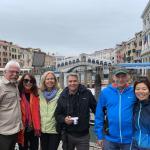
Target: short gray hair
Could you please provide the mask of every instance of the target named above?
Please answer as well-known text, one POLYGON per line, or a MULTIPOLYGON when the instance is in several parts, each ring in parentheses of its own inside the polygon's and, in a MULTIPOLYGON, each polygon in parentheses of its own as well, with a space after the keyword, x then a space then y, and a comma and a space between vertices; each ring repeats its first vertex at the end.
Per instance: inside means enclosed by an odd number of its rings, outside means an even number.
POLYGON ((20 70, 20 66, 19 63, 15 60, 10 60, 10 62, 9 60, 5 66, 4 71, 6 70, 10 70, 8 69, 13 65, 17 66, 20 70))
POLYGON ((76 73, 69 73, 67 76, 67 81, 69 77, 72 76, 76 77, 79 82, 79 75, 76 73))

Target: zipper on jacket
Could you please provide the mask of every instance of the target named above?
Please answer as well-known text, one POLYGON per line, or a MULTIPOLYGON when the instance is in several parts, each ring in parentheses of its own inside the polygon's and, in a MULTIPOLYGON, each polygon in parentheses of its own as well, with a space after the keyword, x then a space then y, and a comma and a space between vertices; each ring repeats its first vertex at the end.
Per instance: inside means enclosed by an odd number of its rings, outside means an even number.
POLYGON ((141 133, 140 120, 141 113, 142 105, 140 103, 140 108, 138 116, 138 122, 139 132, 140 130, 139 136, 138 145, 140 145, 141 141, 141 133))
POLYGON ((119 124, 120 134, 121 144, 122 142, 122 132, 121 129, 122 131, 121 124, 121 94, 119 92, 119 124))
MULTIPOLYGON (((48 102, 46 100, 46 118, 43 120, 46 122, 48 116, 48 102)), ((46 132, 47 130, 46 124, 45 122, 45 126, 44 127, 46 132)))
POLYGON ((119 98, 119 124, 120 134, 120 138, 122 144, 122 129, 121 125, 122 127, 121 116, 121 103, 122 101, 121 96, 124 91, 125 87, 121 92, 119 91, 118 90, 119 98))

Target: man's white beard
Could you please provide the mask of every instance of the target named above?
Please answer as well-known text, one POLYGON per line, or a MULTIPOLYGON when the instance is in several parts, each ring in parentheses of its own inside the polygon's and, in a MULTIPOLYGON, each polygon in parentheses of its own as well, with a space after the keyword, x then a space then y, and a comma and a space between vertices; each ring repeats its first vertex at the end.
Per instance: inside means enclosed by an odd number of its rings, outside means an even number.
POLYGON ((12 79, 11 78, 10 83, 15 84, 17 83, 17 80, 16 79, 12 79))

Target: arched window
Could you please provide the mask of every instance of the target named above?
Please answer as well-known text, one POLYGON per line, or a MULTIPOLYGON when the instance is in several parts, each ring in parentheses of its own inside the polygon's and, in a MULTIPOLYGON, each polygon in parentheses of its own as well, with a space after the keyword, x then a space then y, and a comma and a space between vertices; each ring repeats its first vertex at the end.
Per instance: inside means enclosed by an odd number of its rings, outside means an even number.
POLYGON ((96 60, 96 64, 99 64, 99 60, 96 60))
POLYGON ((73 60, 73 64, 75 64, 75 60, 73 60))
POLYGON ((64 63, 61 63, 61 66, 64 66, 64 63))
POLYGON ((68 62, 65 62, 65 65, 68 65, 68 62))
POLYGON ((91 59, 89 57, 88 62, 89 63, 91 63, 91 59))
POLYGON ((76 59, 76 62, 80 62, 80 60, 78 59, 76 59))
POLYGON ((69 65, 73 64, 71 63, 73 62, 69 61, 69 65))
POLYGON ((107 66, 107 62, 104 62, 104 65, 107 66))
POLYGON ((111 66, 111 63, 109 61, 108 66, 111 66))
POLYGON ((95 64, 95 60, 93 58, 92 63, 95 64))
POLYGON ((60 64, 58 64, 57 67, 60 67, 60 64))

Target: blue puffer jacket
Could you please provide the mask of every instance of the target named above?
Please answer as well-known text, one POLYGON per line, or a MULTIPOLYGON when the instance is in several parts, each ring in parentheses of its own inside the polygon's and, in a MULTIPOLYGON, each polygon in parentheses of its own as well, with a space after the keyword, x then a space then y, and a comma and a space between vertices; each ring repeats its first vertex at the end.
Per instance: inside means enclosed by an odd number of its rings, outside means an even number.
POLYGON ((117 88, 116 88, 111 85, 110 85, 102 91, 99 97, 99 99, 96 111, 95 118, 95 132, 99 141, 105 138, 107 140, 112 142, 123 143, 131 143, 132 135, 132 130, 133 110, 134 104, 136 101, 135 96, 133 91, 133 87, 130 86, 125 88, 121 93, 117 88), (103 108, 106 107, 108 120, 108 126, 109 130, 107 134, 105 136, 103 131, 104 125, 104 115, 103 108))
POLYGON ((133 138, 135 142, 136 140, 136 142, 138 146, 138 147, 143 148, 149 148, 150 150, 150 100, 143 100, 145 101, 140 101, 135 105, 134 114, 134 136, 133 138))

